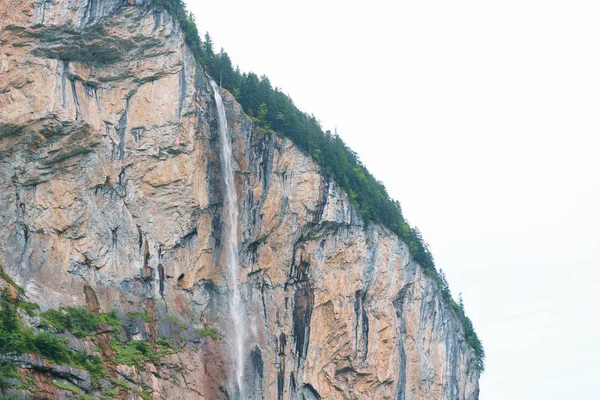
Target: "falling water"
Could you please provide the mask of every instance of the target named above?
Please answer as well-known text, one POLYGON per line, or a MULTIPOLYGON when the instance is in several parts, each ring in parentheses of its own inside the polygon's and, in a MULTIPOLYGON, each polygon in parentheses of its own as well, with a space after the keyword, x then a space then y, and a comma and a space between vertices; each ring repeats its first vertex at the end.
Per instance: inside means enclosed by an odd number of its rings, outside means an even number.
POLYGON ((234 181, 232 162, 232 153, 231 142, 229 138, 225 109, 216 83, 211 81, 217 106, 219 127, 221 146, 220 151, 222 176, 225 186, 225 211, 229 228, 226 243, 226 249, 228 270, 229 296, 230 311, 233 322, 233 353, 235 361, 235 372, 239 397, 243 399, 243 369, 244 365, 243 350, 243 321, 241 300, 237 276, 239 262, 237 237, 238 219, 238 211, 237 196, 234 181))

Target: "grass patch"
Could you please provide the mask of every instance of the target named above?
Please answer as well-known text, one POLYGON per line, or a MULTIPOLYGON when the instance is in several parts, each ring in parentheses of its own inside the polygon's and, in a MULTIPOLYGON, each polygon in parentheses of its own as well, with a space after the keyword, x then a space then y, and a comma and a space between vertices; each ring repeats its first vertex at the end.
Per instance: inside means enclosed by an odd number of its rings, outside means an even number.
POLYGON ((205 327, 201 329, 195 328, 194 329, 195 333, 196 333, 202 337, 209 337, 215 340, 220 340, 220 335, 216 332, 209 328, 205 327))
POLYGON ((60 332, 68 331, 79 338, 85 337, 91 333, 97 331, 99 327, 98 317, 91 313, 90 311, 83 307, 62 307, 57 310, 52 309, 45 311, 40 314, 43 322, 55 328, 60 332))
POLYGON ((58 388, 64 390, 69 391, 75 394, 80 394, 81 392, 79 388, 72 384, 66 381, 61 381, 53 380, 53 384, 58 388))
POLYGON ((103 313, 102 313, 97 317, 98 319, 99 324, 104 325, 110 326, 116 328, 117 328, 122 325, 122 322, 119 320, 117 310, 113 307, 109 312, 103 313))
MULTIPOLYGON (((10 387, 11 389, 18 390, 25 390, 31 393, 35 393, 41 391, 36 388, 37 387, 32 387, 25 384, 18 384, 20 385, 15 385, 10 387)), ((20 399, 19 397, 15 397, 15 399, 20 399)))
POLYGON ((28 382, 30 386, 35 386, 33 387, 37 386, 36 380, 29 376, 26 376, 25 378, 27 382, 28 382))
POLYGON ((175 346, 172 343, 165 339, 157 339, 155 343, 163 348, 166 348, 170 349, 175 350, 175 346))
POLYGON ((119 343, 116 339, 112 338, 110 341, 110 346, 116 353, 116 354, 113 360, 116 364, 124 364, 132 366, 139 366, 142 362, 151 361, 152 354, 152 350, 149 344, 144 341, 132 341, 124 343, 119 343))
POLYGON ((57 310, 52 309, 42 312, 40 315, 43 322, 53 327, 60 332, 68 331, 78 338, 83 338, 91 334, 99 329, 100 325, 105 325, 117 327, 122 324, 118 317, 117 311, 113 308, 107 313, 103 313, 97 316, 93 314, 85 307, 61 307, 57 310))
POLYGON ((113 359, 116 364, 125 364, 131 366, 139 366, 143 363, 148 362, 155 362, 164 356, 176 353, 177 351, 171 343, 163 339, 156 340, 157 348, 153 350, 148 342, 139 340, 122 343, 113 338, 109 341, 111 348, 117 353, 113 359))

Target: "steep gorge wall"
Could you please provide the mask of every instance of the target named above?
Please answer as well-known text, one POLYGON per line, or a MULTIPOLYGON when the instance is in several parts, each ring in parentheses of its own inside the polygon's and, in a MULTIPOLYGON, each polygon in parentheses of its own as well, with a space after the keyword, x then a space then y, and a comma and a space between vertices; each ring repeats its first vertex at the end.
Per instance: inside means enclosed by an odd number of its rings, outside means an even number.
MULTIPOLYGON (((95 303, 104 311, 116 306, 121 312, 149 310, 153 321, 127 330, 130 338, 175 340, 182 350, 161 360, 161 367, 119 368, 116 376, 140 387, 148 386, 154 398, 227 398, 227 378, 232 372, 227 333, 231 332, 223 249, 224 227, 216 108, 209 80, 184 43, 182 31, 167 13, 142 0, 26 1, 0 0, 0 263, 42 308, 95 303), (193 328, 215 328, 221 339, 196 338, 193 328)), ((366 227, 336 183, 327 179, 316 164, 285 138, 260 134, 230 95, 223 93, 233 145, 240 212, 240 279, 247 326, 245 376, 248 398, 285 399, 477 399, 479 371, 459 321, 442 300, 440 290, 412 259, 405 244, 387 230, 373 225, 366 227)))

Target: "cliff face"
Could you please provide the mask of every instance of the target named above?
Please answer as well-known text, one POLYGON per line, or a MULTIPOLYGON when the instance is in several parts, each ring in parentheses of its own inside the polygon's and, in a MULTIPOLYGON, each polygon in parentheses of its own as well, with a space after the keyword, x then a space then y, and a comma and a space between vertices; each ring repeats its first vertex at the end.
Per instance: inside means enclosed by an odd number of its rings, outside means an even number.
MULTIPOLYGON (((119 315, 146 310, 149 320, 126 323, 119 340, 170 340, 179 351, 138 367, 115 365, 97 337, 110 376, 158 399, 229 398, 227 382, 235 363, 230 359, 231 326, 224 250, 225 230, 217 113, 210 81, 185 45, 181 29, 165 11, 140 0, 36 1, 0 0, 0 264, 42 309, 84 305, 94 312, 117 308, 119 315), (197 333, 206 327, 220 335, 213 339, 197 333)), ((240 218, 240 283, 246 321, 244 379, 247 398, 284 399, 478 399, 478 373, 475 356, 465 341, 462 325, 443 301, 438 287, 411 258, 406 245, 380 226, 365 226, 336 183, 325 178, 316 164, 286 139, 259 133, 230 94, 223 93, 233 147, 240 218)), ((35 380, 48 383, 59 367, 39 369, 35 361, 19 361, 21 374, 36 370, 35 380)), ((43 386, 46 398, 69 397, 71 392, 43 386)), ((141 396, 120 387, 120 398, 141 396)), ((84 392, 99 393, 99 386, 81 387, 84 392)), ((39 319, 33 318, 27 323, 41 329, 39 319)), ((90 348, 91 340, 77 340, 90 348)))

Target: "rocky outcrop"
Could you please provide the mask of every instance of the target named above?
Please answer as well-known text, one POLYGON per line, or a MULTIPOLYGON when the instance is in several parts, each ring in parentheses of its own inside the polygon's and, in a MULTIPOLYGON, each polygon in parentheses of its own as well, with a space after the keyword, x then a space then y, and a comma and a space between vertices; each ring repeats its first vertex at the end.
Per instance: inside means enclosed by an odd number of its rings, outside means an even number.
MULTIPOLYGON (((158 367, 148 365, 136 371, 114 366, 132 384, 147 388, 155 399, 229 398, 227 383, 235 363, 230 358, 227 273, 223 260, 225 220, 221 215, 223 204, 216 108, 210 81, 185 44, 181 30, 168 13, 144 0, 36 1, 0 0, 0 263, 43 309, 79 304, 103 312, 115 307, 121 312, 148 310, 152 321, 127 327, 127 336, 153 341, 161 337, 176 341, 181 350, 164 358, 158 367), (221 336, 210 340, 193 333, 209 326, 221 336)), ((341 189, 323 174, 313 160, 284 138, 259 133, 231 95, 223 93, 233 146, 240 213, 240 279, 246 321, 244 382, 248 398, 283 399, 477 399, 479 373, 473 351, 465 341, 462 325, 442 299, 440 289, 411 258, 407 246, 386 229, 376 225, 365 226, 341 189)))

